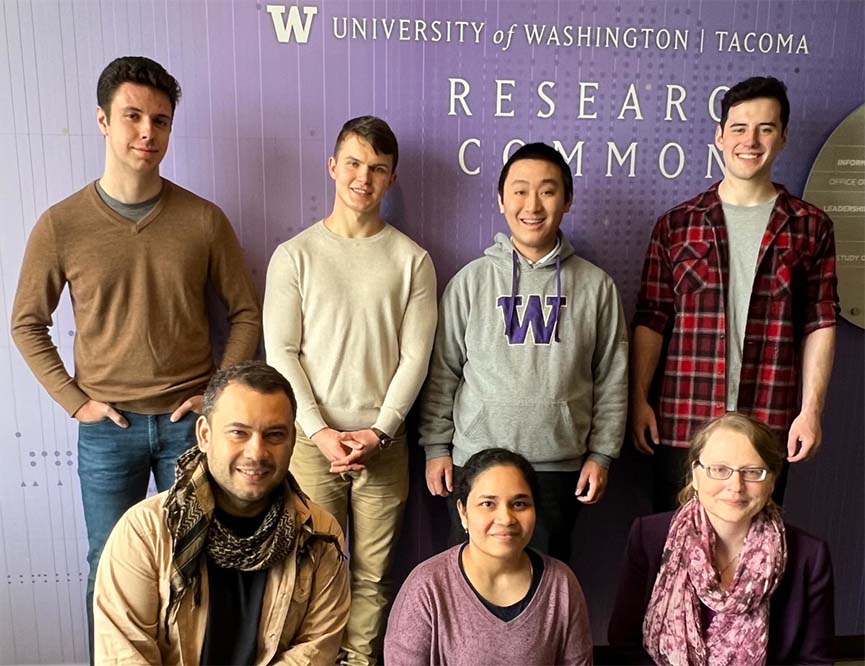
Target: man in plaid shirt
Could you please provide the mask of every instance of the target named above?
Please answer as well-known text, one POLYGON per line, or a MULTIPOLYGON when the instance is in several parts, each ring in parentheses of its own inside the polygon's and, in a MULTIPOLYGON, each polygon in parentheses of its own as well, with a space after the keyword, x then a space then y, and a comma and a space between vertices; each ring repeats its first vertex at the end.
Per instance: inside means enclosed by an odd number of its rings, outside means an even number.
MULTIPOLYGON (((767 422, 787 444, 790 463, 810 458, 821 445, 821 417, 834 356, 836 316, 839 310, 832 222, 823 211, 795 197, 770 179, 773 161, 785 144, 789 105, 784 84, 775 78, 754 77, 736 85, 726 93, 714 142, 724 155, 725 178, 707 191, 665 213, 655 224, 647 252, 633 328, 631 401, 632 433, 637 450, 654 456, 655 511, 672 509, 686 474, 685 464, 690 437, 703 422, 725 411, 740 410, 767 422), (650 405, 650 387, 662 354, 665 358, 658 399, 650 405)), ((776 483, 776 499, 783 497, 784 477, 776 483)))

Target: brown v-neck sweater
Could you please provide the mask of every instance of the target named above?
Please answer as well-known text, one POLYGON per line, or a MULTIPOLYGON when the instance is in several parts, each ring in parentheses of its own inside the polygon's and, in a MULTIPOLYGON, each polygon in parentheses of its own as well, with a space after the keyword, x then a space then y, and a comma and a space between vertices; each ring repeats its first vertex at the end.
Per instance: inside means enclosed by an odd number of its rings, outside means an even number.
POLYGON ((152 414, 172 411, 188 397, 201 393, 214 370, 205 290, 209 281, 225 303, 230 330, 221 366, 226 366, 255 356, 260 333, 260 306, 242 251, 230 223, 217 206, 164 179, 162 197, 150 213, 136 223, 121 217, 101 200, 93 183, 47 210, 37 222, 28 241, 12 313, 12 336, 24 359, 47 392, 71 415, 90 398, 107 402, 122 410, 152 414), (75 317, 74 377, 68 373, 48 331, 62 291, 68 283, 75 317))

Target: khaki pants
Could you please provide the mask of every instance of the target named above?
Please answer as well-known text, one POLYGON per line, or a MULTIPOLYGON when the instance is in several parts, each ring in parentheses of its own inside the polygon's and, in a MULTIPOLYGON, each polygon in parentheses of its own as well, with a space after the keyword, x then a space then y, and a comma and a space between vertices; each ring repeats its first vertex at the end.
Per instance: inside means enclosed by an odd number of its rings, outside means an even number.
POLYGON ((297 441, 290 465, 290 471, 310 498, 333 515, 345 531, 350 555, 351 587, 351 611, 343 641, 344 663, 362 665, 375 664, 381 652, 381 642, 384 631, 385 612, 389 601, 389 575, 408 494, 408 457, 404 433, 400 433, 390 448, 379 452, 370 459, 363 471, 335 474, 329 471, 330 463, 311 441, 298 431, 297 441))

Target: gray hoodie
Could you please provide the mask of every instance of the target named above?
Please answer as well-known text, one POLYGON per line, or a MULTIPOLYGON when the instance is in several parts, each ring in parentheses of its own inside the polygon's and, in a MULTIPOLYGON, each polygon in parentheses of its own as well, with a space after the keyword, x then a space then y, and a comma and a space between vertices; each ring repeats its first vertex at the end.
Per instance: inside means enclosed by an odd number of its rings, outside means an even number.
POLYGON ((572 471, 580 469, 585 455, 606 467, 618 455, 623 440, 627 408, 627 329, 622 305, 614 282, 604 271, 574 254, 573 246, 563 235, 557 253, 533 265, 515 250, 509 238, 500 232, 491 248, 456 274, 445 289, 440 305, 439 321, 429 373, 422 393, 420 435, 428 459, 451 455, 459 467, 475 452, 500 445, 523 454, 538 471, 572 471))

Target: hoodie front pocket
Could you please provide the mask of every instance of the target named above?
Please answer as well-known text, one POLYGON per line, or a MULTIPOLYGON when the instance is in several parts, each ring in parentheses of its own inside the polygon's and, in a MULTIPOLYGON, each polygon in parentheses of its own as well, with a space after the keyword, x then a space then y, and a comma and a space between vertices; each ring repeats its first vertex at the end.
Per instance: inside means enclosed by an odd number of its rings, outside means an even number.
POLYGON ((519 452, 534 463, 571 460, 582 455, 584 451, 585 428, 578 417, 580 411, 575 404, 571 405, 563 401, 555 401, 540 403, 521 402, 517 403, 485 401, 462 429, 457 418, 457 433, 462 435, 462 445, 473 452, 492 447, 502 447, 519 452))
POLYGON ((485 422, 485 406, 482 404, 476 414, 471 419, 467 425, 464 432, 465 438, 472 439, 478 430, 482 428, 485 422))

